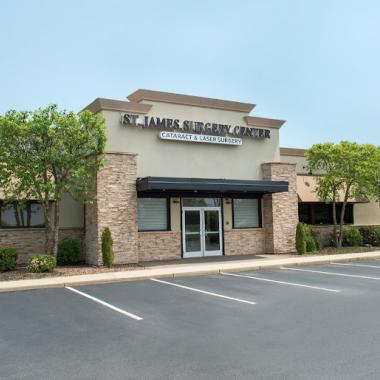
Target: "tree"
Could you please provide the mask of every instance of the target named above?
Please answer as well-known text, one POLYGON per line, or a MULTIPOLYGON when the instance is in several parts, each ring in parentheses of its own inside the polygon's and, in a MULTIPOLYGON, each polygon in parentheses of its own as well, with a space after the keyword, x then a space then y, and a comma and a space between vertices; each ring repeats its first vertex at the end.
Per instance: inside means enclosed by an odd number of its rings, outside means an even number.
POLYGON ((317 187, 316 191, 321 200, 327 202, 332 202, 333 210, 333 218, 335 241, 337 247, 342 247, 344 217, 347 204, 350 199, 377 198, 379 191, 378 183, 380 172, 380 148, 370 144, 360 144, 343 141, 337 144, 329 143, 317 144, 312 146, 305 155, 308 161, 308 168, 312 171, 317 170, 321 170, 322 174, 317 176, 317 187), (343 195, 343 200, 338 220, 336 204, 343 195), (339 233, 338 230, 338 221, 339 223, 339 233))
POLYGON ((72 112, 59 111, 57 105, 52 105, 33 111, 20 111, 10 110, 4 116, 0 116, 0 187, 4 193, 6 201, 17 201, 22 203, 27 199, 38 200, 43 206, 46 230, 45 243, 45 252, 56 256, 57 252, 60 214, 62 196, 66 193, 71 194, 75 200, 84 200, 89 191, 93 186, 94 174, 101 168, 106 141, 105 123, 103 117, 84 111, 78 115, 72 112))

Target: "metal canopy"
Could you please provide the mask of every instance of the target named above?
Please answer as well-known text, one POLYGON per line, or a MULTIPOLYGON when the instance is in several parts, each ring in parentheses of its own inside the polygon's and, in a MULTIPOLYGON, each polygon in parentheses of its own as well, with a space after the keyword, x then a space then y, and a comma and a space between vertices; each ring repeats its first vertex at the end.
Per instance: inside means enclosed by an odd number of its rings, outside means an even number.
POLYGON ((249 180, 212 179, 200 178, 157 177, 146 177, 137 179, 136 187, 139 194, 156 194, 160 193, 177 194, 194 194, 199 193, 200 195, 211 194, 224 194, 228 195, 235 194, 259 194, 283 192, 288 192, 288 182, 284 181, 271 181, 249 180))

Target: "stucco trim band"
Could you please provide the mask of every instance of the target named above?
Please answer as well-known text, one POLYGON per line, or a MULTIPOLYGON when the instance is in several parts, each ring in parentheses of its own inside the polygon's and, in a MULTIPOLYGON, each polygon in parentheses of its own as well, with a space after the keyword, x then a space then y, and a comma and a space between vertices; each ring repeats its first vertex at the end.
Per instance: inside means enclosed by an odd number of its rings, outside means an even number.
POLYGON ((250 113, 256 105, 254 104, 246 103, 201 97, 181 94, 171 93, 142 89, 138 89, 127 97, 130 101, 138 103, 144 100, 184 105, 209 108, 239 112, 250 113))

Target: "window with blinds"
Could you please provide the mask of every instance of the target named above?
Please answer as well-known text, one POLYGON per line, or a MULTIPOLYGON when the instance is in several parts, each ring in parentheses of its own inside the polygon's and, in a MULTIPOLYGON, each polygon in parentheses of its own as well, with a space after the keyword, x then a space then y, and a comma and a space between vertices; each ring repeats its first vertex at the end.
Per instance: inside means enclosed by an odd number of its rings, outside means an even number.
POLYGON ((138 198, 138 227, 139 231, 159 231, 168 230, 168 202, 167 198, 138 198))
POLYGON ((233 199, 233 228, 256 228, 261 227, 260 209, 259 205, 260 199, 233 199))

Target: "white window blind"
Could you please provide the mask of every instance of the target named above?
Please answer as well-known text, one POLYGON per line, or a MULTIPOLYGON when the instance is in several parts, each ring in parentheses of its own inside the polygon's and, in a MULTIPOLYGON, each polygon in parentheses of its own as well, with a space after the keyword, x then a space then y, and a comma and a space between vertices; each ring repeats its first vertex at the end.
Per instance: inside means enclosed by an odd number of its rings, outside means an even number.
POLYGON ((152 231, 167 230, 167 198, 138 198, 138 227, 140 231, 152 231))
POLYGON ((259 208, 259 199, 233 199, 233 206, 234 228, 251 228, 260 227, 259 208))

